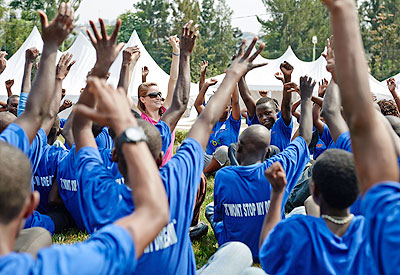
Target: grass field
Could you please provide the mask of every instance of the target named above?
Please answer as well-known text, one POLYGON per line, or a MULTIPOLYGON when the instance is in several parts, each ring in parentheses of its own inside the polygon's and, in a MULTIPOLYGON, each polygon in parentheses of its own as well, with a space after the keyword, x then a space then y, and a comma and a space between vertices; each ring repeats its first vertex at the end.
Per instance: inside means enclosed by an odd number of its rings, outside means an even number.
MULTIPOLYGON (((206 205, 213 201, 214 177, 209 177, 207 181, 207 192, 205 201, 203 204, 201 209, 200 220, 208 224, 209 228, 208 234, 199 241, 192 242, 196 260, 197 268, 199 268, 204 265, 212 254, 217 250, 218 246, 212 230, 210 225, 206 219, 204 214, 206 205)), ((53 237, 53 242, 59 244, 72 244, 78 242, 84 241, 90 237, 88 233, 77 230, 69 230, 60 234, 55 234, 53 237)))

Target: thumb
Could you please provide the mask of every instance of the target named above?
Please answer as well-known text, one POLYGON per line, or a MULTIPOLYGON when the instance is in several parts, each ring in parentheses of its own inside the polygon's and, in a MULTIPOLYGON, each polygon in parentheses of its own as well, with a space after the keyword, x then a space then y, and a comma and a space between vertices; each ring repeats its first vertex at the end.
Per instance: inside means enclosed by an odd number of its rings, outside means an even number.
POLYGON ((75 115, 79 114, 101 125, 105 125, 107 120, 105 115, 100 113, 94 109, 82 104, 78 104, 74 107, 73 111, 75 115))
POLYGON ((38 12, 40 17, 42 29, 48 26, 48 20, 47 16, 43 11, 39 10, 38 12))

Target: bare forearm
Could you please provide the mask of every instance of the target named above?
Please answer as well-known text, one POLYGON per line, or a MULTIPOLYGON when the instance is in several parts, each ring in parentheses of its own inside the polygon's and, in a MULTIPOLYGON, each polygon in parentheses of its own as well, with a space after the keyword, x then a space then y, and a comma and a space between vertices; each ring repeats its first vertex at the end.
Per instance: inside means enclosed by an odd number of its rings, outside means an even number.
POLYGON ((291 105, 292 93, 287 92, 287 90, 285 87, 283 90, 283 94, 281 106, 281 112, 282 118, 284 121, 286 125, 290 125, 291 121, 291 105))
POLYGON ((8 88, 6 88, 7 92, 7 96, 9 97, 13 95, 11 88, 6 87, 8 88))
POLYGON ((177 83, 175 87, 174 93, 171 106, 163 116, 162 120, 169 126, 172 132, 175 128, 177 123, 185 111, 189 100, 190 84, 191 80, 190 73, 190 54, 182 53, 180 57, 179 68, 179 73, 177 83))
POLYGON ((168 91, 167 96, 165 100, 164 106, 167 108, 171 105, 173 94, 178 77, 179 67, 179 62, 180 56, 173 55, 172 58, 170 73, 170 76, 168 84, 168 91))
POLYGON ((59 109, 59 107, 62 95, 62 80, 56 80, 55 83, 54 94, 52 100, 51 99, 48 115, 44 120, 41 127, 44 131, 48 134, 54 123, 54 121, 58 113, 59 109))
POLYGON ((391 93, 395 101, 398 111, 400 112, 400 99, 396 92, 397 91, 391 91, 391 93))
POLYGON ((261 233, 260 238, 259 246, 261 247, 265 239, 273 228, 280 222, 281 218, 281 211, 283 195, 283 192, 277 193, 273 191, 271 194, 270 206, 266 217, 264 221, 261 233))
POLYGON ((301 114, 299 130, 299 136, 303 137, 307 144, 311 143, 312 133, 313 120, 312 117, 312 104, 310 99, 302 99, 301 102, 301 114))
POLYGON ((250 91, 247 85, 246 81, 244 77, 241 77, 241 78, 238 83, 238 84, 240 95, 242 98, 244 102, 247 109, 247 111, 250 117, 253 117, 255 113, 256 107, 256 103, 252 97, 250 93, 250 91))
POLYGON ((321 98, 317 96, 312 96, 311 101, 312 99, 312 103, 313 102, 321 107, 323 106, 323 100, 324 102, 323 98, 321 98))
POLYGON ((232 115, 233 119, 238 120, 239 120, 241 116, 240 112, 239 99, 239 94, 237 85, 235 85, 234 90, 232 96, 232 115))
POLYGON ((209 87, 207 84, 205 84, 200 91, 194 103, 195 108, 199 115, 203 110, 204 108, 203 103, 205 100, 205 95, 209 87))
POLYGON ((126 93, 128 93, 129 81, 130 78, 129 73, 130 72, 129 68, 129 64, 122 64, 120 72, 120 76, 118 84, 118 88, 119 87, 123 88, 126 93))
POLYGON ((31 91, 31 73, 33 64, 28 61, 26 61, 24 71, 23 80, 22 78, 22 83, 21 92, 28 93, 31 91))

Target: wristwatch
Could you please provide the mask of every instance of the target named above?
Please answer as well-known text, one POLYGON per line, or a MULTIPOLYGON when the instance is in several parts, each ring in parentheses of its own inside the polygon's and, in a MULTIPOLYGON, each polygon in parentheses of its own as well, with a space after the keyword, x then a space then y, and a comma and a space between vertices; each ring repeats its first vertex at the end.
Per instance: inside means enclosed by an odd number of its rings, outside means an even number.
POLYGON ((147 142, 148 140, 146 135, 144 131, 141 127, 128 127, 116 140, 115 145, 117 152, 121 152, 122 145, 125 143, 131 143, 135 144, 139 142, 143 141, 147 142))

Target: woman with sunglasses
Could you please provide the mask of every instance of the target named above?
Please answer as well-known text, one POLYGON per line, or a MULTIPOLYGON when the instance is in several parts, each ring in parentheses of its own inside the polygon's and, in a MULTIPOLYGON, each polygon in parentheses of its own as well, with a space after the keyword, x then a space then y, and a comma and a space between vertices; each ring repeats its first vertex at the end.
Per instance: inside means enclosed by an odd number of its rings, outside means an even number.
MULTIPOLYGON (((172 54, 172 58, 170 74, 170 78, 168 84, 168 91, 167 96, 164 101, 157 83, 149 82, 142 83, 138 88, 138 102, 137 106, 141 113, 142 118, 154 125, 158 123, 165 112, 171 105, 173 94, 178 77, 180 49, 179 44, 179 38, 176 36, 170 36, 169 41, 173 49, 172 54)), ((172 133, 171 138, 171 143, 166 152, 165 153, 162 163, 162 167, 173 157, 173 148, 175 137, 175 129, 170 129, 172 133)))

